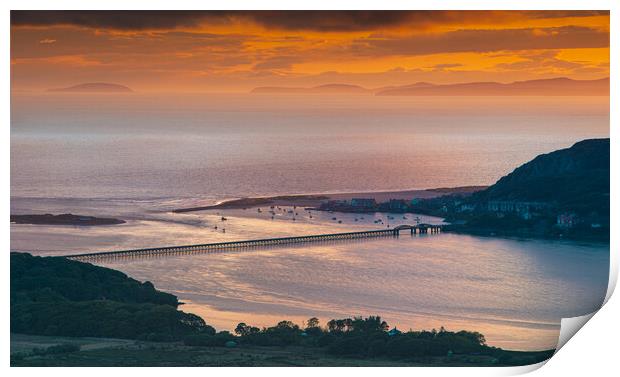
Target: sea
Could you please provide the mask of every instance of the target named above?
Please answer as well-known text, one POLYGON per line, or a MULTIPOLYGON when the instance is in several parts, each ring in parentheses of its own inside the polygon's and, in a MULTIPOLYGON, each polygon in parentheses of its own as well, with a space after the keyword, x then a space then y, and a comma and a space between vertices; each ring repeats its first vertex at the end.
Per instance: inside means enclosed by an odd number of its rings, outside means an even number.
MULTIPOLYGON (((13 93, 11 101, 11 214, 68 213, 125 219, 124 225, 94 227, 11 225, 11 250, 41 255, 62 255, 86 252, 369 229, 378 228, 377 220, 394 225, 411 223, 416 215, 378 213, 370 215, 332 214, 283 206, 275 216, 255 209, 217 210, 176 214, 171 209, 210 204, 241 197, 299 194, 391 191, 490 184, 540 154, 568 147, 584 138, 609 137, 609 97, 402 97, 232 94, 132 94, 80 95, 52 93, 13 93)), ((184 311, 196 313, 218 329, 232 330, 239 321, 266 327, 286 318, 300 323, 314 315, 324 321, 358 315, 380 315, 392 326, 403 330, 440 328, 480 331, 491 345, 516 350, 540 350, 556 347, 561 318, 583 315, 599 308, 606 294, 609 270, 609 244, 443 234, 348 241, 176 256, 104 260, 95 263, 123 271, 135 279, 152 281, 157 288, 179 296, 184 311)), ((424 222, 442 223, 443 219, 420 216, 424 222)))

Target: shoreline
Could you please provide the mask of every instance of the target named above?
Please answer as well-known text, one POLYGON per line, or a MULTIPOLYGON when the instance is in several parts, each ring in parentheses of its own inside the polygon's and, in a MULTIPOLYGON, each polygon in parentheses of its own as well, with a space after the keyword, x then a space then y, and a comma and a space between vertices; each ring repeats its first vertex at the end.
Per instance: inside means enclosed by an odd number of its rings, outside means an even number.
POLYGON ((442 232, 480 237, 531 240, 565 241, 590 244, 609 245, 610 241, 608 234, 604 236, 599 236, 595 235, 589 236, 558 236, 546 234, 542 234, 531 231, 516 230, 510 231, 503 229, 494 229, 488 228, 474 229, 456 225, 449 224, 442 227, 442 232))
POLYGON ((285 206, 316 207, 326 200, 349 200, 360 197, 374 199, 378 202, 383 202, 392 199, 412 200, 413 199, 428 199, 450 194, 460 193, 465 194, 471 193, 485 189, 488 186, 461 186, 459 187, 403 190, 337 193, 286 195, 282 195, 261 197, 248 197, 226 200, 212 205, 180 208, 173 209, 171 212, 176 213, 183 213, 217 209, 234 209, 253 208, 266 205, 285 206))

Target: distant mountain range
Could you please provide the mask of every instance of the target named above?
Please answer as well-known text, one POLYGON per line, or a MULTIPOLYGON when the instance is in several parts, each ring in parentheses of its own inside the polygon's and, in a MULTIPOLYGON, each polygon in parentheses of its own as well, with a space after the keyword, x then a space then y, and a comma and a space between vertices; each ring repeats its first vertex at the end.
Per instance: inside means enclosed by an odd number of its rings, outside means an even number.
POLYGON ((126 93, 133 92, 133 90, 126 86, 118 84, 110 83, 85 83, 63 88, 57 88, 47 90, 53 92, 79 92, 83 93, 87 92, 94 93, 126 93))
POLYGON ((609 78, 594 80, 575 80, 567 78, 554 78, 537 80, 519 81, 506 84, 494 82, 477 82, 439 85, 423 82, 400 86, 394 86, 370 89, 355 85, 343 84, 329 84, 309 88, 297 87, 258 87, 252 90, 251 93, 267 94, 362 94, 382 96, 609 96, 609 78))
POLYGON ((594 80, 574 80, 566 78, 519 81, 507 84, 492 82, 478 82, 442 85, 433 85, 425 84, 392 88, 378 91, 376 95, 387 96, 391 95, 396 96, 535 96, 539 95, 550 96, 594 96, 609 95, 609 78, 594 80))
POLYGON ((610 206, 610 138, 584 140, 575 144, 571 147, 540 155, 531 161, 519 167, 485 190, 476 193, 471 197, 476 201, 533 201, 553 203, 558 207, 584 213, 592 211, 599 211, 601 215, 608 214, 610 206))
POLYGON ((345 84, 328 84, 309 88, 297 87, 258 87, 253 89, 250 93, 263 93, 284 94, 289 93, 312 94, 372 94, 372 90, 361 87, 361 86, 345 84))

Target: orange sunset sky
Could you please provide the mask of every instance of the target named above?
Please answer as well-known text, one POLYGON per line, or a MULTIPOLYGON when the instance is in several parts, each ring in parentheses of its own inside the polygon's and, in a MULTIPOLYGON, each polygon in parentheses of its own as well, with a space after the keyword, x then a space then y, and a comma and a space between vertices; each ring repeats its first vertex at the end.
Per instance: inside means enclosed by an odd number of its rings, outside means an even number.
POLYGON ((370 88, 419 82, 446 83, 481 81, 507 82, 561 76, 576 79, 597 79, 609 76, 609 11, 258 11, 249 12, 151 11, 12 11, 11 16, 11 67, 12 89, 16 91, 36 91, 88 82, 108 82, 126 85, 137 91, 194 92, 247 91, 257 86, 312 86, 330 83, 355 84, 370 88))

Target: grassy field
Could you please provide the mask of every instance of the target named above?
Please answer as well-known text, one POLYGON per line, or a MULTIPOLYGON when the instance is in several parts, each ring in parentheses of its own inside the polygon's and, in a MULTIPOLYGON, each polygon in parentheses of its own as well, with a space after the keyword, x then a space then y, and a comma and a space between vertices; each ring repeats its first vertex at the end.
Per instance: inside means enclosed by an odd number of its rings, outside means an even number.
MULTIPOLYGON (((52 337, 11 334, 11 366, 501 366, 498 360, 488 356, 474 355, 460 355, 412 360, 368 359, 338 358, 327 355, 319 348, 297 347, 273 347, 239 346, 234 348, 212 347, 189 347, 179 343, 160 343, 113 339, 52 337), (59 344, 75 344, 81 346, 79 351, 54 354, 32 354, 35 349, 41 350, 59 344)), ((514 355, 525 358, 539 356, 541 353, 527 352, 514 352, 514 355)))

